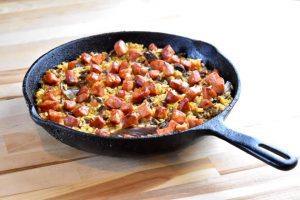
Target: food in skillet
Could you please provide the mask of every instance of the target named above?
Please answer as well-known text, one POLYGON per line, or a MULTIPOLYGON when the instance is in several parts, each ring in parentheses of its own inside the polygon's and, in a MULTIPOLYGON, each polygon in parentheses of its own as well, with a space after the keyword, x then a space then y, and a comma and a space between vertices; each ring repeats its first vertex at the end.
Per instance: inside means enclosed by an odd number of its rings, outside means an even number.
MULTIPOLYGON (((64 62, 53 69, 49 69, 44 75, 41 82, 41 86, 36 93, 36 101, 39 113, 41 117, 83 132, 105 136, 110 136, 122 129, 138 127, 157 127, 155 134, 160 135, 189 129, 205 122, 221 112, 232 100, 231 93, 232 87, 229 82, 224 83, 224 79, 219 74, 217 70, 208 70, 200 59, 185 58, 182 54, 176 55, 170 44, 160 49, 153 43, 146 48, 141 44, 129 43, 120 40, 114 44, 114 50, 109 53, 82 53, 79 58, 70 62, 64 62)), ((123 137, 134 137, 124 133, 123 137)))

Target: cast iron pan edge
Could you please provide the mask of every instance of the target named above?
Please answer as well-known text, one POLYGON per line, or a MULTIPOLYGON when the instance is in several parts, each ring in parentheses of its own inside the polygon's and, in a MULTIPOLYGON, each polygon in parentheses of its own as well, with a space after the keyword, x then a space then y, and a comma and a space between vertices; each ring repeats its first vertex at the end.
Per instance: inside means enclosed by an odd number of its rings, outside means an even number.
POLYGON ((153 32, 142 32, 135 31, 131 32, 118 32, 101 34, 75 40, 56 47, 40 57, 37 61, 34 62, 25 75, 23 83, 23 92, 30 115, 34 122, 43 127, 49 133, 57 139, 66 144, 85 151, 102 154, 121 155, 128 153, 149 153, 167 151, 175 149, 186 145, 190 143, 200 136, 205 134, 214 135, 224 140, 270 165, 281 170, 289 170, 293 168, 297 165, 297 161, 296 157, 249 136, 239 133, 227 128, 224 124, 224 120, 238 100, 240 92, 240 83, 238 75, 232 64, 223 56, 219 52, 216 48, 207 43, 175 35, 153 32), (34 103, 34 94, 37 89, 39 81, 44 71, 64 61, 68 61, 74 59, 83 52, 99 51, 99 46, 105 46, 100 51, 108 51, 112 49, 115 42, 120 39, 127 41, 138 42, 147 45, 153 41, 160 46, 171 44, 174 48, 176 52, 186 52, 188 57, 197 58, 202 58, 207 65, 212 68, 217 68, 225 79, 230 81, 234 87, 233 94, 234 98, 230 105, 221 113, 209 121, 204 124, 183 132, 177 132, 169 135, 155 136, 144 138, 131 138, 103 137, 82 132, 77 131, 50 121, 43 120, 37 113, 34 103))

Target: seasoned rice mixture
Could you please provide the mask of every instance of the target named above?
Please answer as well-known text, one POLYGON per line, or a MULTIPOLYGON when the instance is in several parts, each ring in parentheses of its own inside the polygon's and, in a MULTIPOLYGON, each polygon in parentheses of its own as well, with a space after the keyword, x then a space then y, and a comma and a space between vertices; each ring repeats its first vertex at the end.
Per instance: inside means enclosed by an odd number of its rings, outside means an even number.
MULTIPOLYGON (((185 58, 183 54, 176 54, 169 44, 160 49, 153 43, 146 47, 141 44, 119 41, 115 43, 114 48, 110 53, 104 52, 100 53, 94 52, 81 54, 79 58, 70 62, 64 62, 54 68, 47 71, 42 78, 41 86, 36 93, 36 101, 40 117, 80 131, 103 136, 110 136, 120 129, 127 129, 135 127, 157 127, 155 134, 161 135, 189 129, 207 121, 225 109, 232 100, 231 93, 232 87, 229 81, 224 84, 224 79, 219 75, 217 70, 208 70, 200 59, 185 58)), ((122 137, 135 137, 128 134, 123 134, 122 137)))

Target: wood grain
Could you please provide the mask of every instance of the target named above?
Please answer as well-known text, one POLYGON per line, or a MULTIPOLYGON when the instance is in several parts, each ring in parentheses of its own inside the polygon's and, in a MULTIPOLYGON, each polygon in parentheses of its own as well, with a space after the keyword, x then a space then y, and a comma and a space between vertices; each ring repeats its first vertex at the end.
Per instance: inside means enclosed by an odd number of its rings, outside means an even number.
POLYGON ((204 136, 189 146, 173 152, 158 155, 119 157, 93 154, 74 149, 57 141, 31 120, 22 94, 22 80, 27 70, 38 57, 55 47, 71 40, 98 33, 127 30, 142 30, 172 33, 210 42, 217 46, 237 67, 242 83, 242 93, 239 101, 226 121, 227 126, 288 150, 298 157, 300 156, 299 137, 300 108, 298 104, 299 95, 299 74, 300 30, 296 25, 300 16, 300 4, 296 1, 281 2, 277 1, 258 1, 244 2, 232 0, 228 1, 188 1, 164 1, 152 0, 148 1, 128 0, 123 1, 87 0, 46 1, 28 0, 0 0, 0 189, 0 199, 165 199, 253 199, 257 200, 276 199, 300 199, 300 168, 285 172, 276 170, 221 140, 211 136, 204 136))

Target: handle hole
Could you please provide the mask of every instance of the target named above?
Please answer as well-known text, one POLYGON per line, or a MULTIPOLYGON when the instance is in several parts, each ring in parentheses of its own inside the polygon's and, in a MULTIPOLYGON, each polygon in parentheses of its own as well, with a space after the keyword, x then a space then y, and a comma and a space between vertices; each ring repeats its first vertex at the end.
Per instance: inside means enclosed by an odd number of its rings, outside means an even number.
POLYGON ((271 152, 277 156, 278 156, 287 160, 290 159, 290 158, 291 157, 286 154, 276 149, 274 149, 274 148, 264 144, 259 144, 258 146, 262 148, 271 152))

